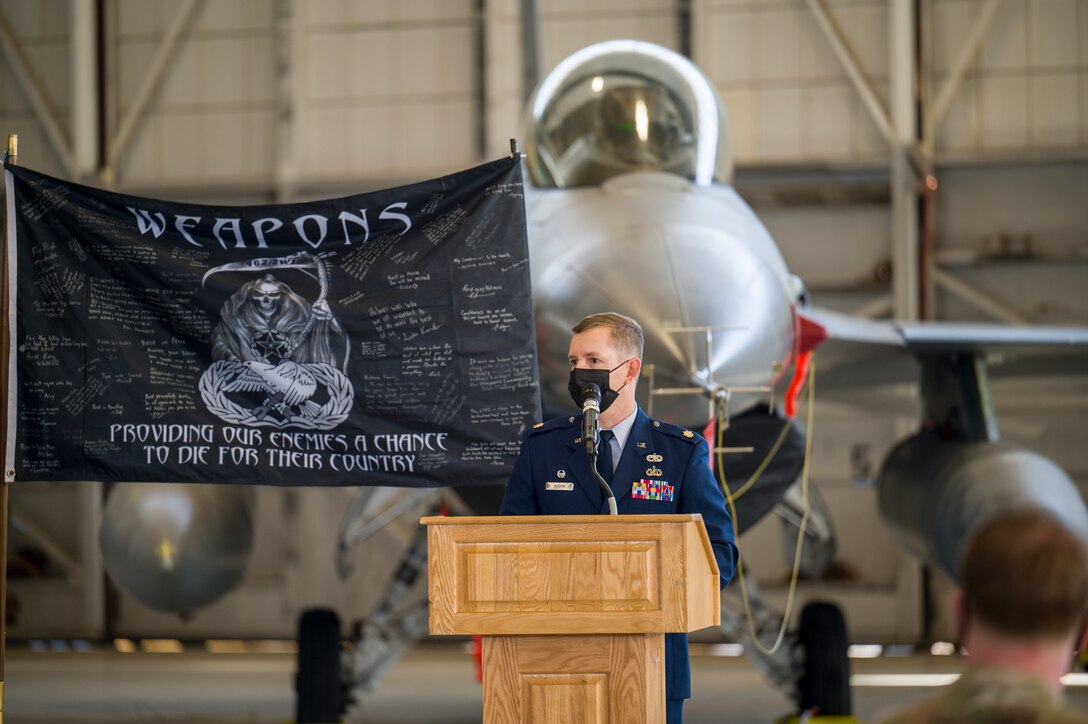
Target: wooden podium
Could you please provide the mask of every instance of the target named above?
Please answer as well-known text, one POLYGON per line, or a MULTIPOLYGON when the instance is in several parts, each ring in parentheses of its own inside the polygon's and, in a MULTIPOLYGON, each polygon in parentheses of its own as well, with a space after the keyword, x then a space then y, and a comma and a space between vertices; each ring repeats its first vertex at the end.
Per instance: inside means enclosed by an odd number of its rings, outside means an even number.
POLYGON ((693 631, 720 623, 719 572, 700 514, 690 515, 427 517, 420 521, 428 527, 429 624, 431 634, 483 634, 483 721, 487 724, 659 724, 665 721, 664 633, 693 631))

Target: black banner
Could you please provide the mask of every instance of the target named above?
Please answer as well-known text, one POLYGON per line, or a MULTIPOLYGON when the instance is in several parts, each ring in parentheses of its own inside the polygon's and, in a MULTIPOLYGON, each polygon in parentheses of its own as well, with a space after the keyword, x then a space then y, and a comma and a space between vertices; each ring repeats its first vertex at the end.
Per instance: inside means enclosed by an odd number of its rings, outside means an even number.
POLYGON ((312 203, 238 207, 184 204, 116 194, 65 182, 16 166, 7 166, 9 292, 11 336, 7 476, 16 480, 90 480, 332 485, 436 486, 504 481, 517 453, 519 432, 540 415, 520 163, 512 158, 416 185, 312 203))

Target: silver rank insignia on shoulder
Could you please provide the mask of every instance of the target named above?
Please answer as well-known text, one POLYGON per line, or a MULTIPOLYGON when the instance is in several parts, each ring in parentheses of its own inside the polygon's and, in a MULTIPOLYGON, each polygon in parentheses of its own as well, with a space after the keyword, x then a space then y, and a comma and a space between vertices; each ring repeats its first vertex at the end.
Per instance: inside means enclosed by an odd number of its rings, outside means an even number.
POLYGON ((561 479, 565 478, 566 474, 565 470, 561 469, 557 471, 556 476, 561 479))
POLYGON ((659 454, 654 453, 646 456, 646 461, 652 463, 658 463, 663 461, 663 456, 659 454))
POLYGON ((636 445, 636 447, 641 448, 646 448, 646 443, 644 442, 637 442, 636 445))
POLYGON ((690 430, 684 430, 683 433, 682 433, 684 437, 688 438, 692 438, 694 437, 694 433, 690 430))
POLYGON ((661 469, 655 467, 651 467, 646 470, 646 475, 652 477, 658 477, 664 474, 661 469))

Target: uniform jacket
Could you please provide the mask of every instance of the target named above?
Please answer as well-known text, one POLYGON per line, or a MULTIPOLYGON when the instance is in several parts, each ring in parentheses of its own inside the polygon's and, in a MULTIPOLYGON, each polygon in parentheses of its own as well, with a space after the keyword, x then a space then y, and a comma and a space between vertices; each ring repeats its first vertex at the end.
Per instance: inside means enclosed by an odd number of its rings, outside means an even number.
POLYGON ((884 724, 942 724, 948 722, 957 722, 965 724, 991 724, 1001 722, 1052 724, 1085 724, 1088 720, 1085 714, 1064 707, 1060 696, 1049 690, 1040 679, 1019 671, 990 666, 966 666, 961 677, 935 695, 909 706, 890 718, 877 717, 884 724))
MULTIPOLYGON (((726 510, 723 495, 709 467, 707 443, 701 436, 678 426, 651 419, 639 408, 611 482, 619 514, 701 514, 717 560, 723 589, 732 577, 738 557, 732 522, 726 510), (663 484, 656 487, 638 483, 645 480, 663 484), (671 501, 666 487, 671 486, 671 501)), ((590 470, 581 435, 581 415, 555 418, 526 431, 500 510, 501 515, 571 515, 608 514, 607 502, 590 470), (573 490, 548 489, 548 482, 574 482, 573 490)), ((666 698, 675 699, 690 698, 690 673, 686 634, 666 634, 666 698)))

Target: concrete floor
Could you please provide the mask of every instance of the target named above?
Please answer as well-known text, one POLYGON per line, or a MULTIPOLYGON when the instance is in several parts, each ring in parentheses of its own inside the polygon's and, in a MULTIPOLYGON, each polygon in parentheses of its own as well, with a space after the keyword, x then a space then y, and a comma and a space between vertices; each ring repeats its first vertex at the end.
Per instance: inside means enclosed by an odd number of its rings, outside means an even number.
MULTIPOLYGON (((295 666, 292 654, 122 653, 97 648, 85 653, 34 653, 25 647, 11 646, 7 653, 4 709, 9 721, 25 724, 72 724, 88 722, 148 722, 212 724, 283 724, 293 718, 292 678, 295 666)), ((419 646, 390 672, 380 689, 365 696, 348 714, 346 721, 374 724, 477 724, 481 718, 480 686, 474 681, 471 660, 460 644, 439 643, 419 646)), ((694 698, 685 709, 686 724, 765 724, 790 711, 790 702, 762 679, 746 659, 696 655, 692 658, 694 698)), ((956 672, 959 662, 955 657, 917 656, 853 660, 853 674, 864 679, 875 674, 893 674, 891 685, 854 687, 855 714, 864 721, 884 709, 922 696, 932 689, 902 686, 895 676, 956 672)), ((1072 686, 1067 689, 1067 700, 1088 712, 1088 686, 1072 686)))

